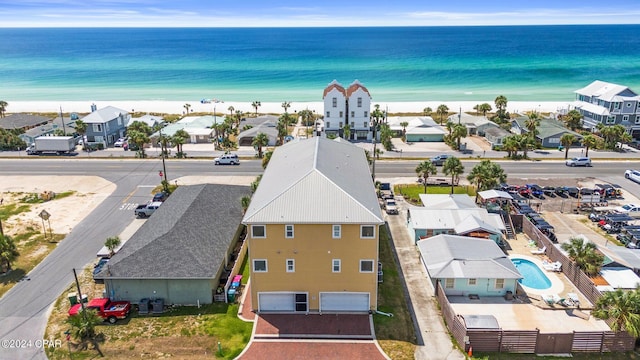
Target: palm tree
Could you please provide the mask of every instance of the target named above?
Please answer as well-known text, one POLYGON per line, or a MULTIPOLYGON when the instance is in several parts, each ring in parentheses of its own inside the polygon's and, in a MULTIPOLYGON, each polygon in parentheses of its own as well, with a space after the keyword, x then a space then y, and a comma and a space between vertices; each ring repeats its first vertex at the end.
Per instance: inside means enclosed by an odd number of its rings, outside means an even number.
POLYGON ((466 137, 468 133, 467 128, 465 125, 459 124, 455 124, 453 127, 451 134, 454 139, 456 140, 457 146, 457 150, 461 150, 460 149, 461 138, 466 137))
POLYGON ((449 109, 445 104, 442 104, 438 106, 437 110, 437 114, 440 115, 440 124, 442 124, 444 120, 444 116, 448 115, 449 109))
POLYGON ((486 113, 492 110, 492 108, 490 104, 488 103, 484 103, 479 105, 478 106, 477 110, 482 112, 484 117, 486 117, 486 113))
POLYGON ((454 192, 454 184, 458 182, 459 177, 464 171, 464 167, 461 162, 457 157, 452 156, 446 159, 443 165, 443 174, 451 176, 451 194, 455 193, 454 192))
POLYGON ((272 150, 265 152, 263 159, 262 157, 262 162, 261 164, 264 170, 268 166, 268 162, 269 163, 272 156, 273 152, 272 150))
POLYGON ((616 332, 621 331, 625 331, 630 335, 636 338, 640 337, 640 288, 636 288, 635 290, 627 291, 620 289, 613 291, 606 291, 597 301, 594 309, 592 313, 595 317, 604 320, 611 319, 611 329, 616 332))
POLYGON ((68 317, 65 321, 71 328, 71 335, 77 340, 84 344, 85 349, 87 341, 92 344, 101 357, 105 357, 99 348, 99 344, 96 338, 96 334, 95 327, 103 322, 103 319, 99 316, 95 310, 85 310, 83 307, 78 314, 68 317))
POLYGON ((433 111, 430 107, 425 107, 423 110, 424 115, 426 116, 430 116, 433 111))
POLYGON ((246 196, 246 195, 241 198, 241 204, 243 211, 243 213, 246 213, 246 211, 248 208, 250 204, 251 198, 250 196, 246 196))
POLYGON ((8 106, 8 102, 4 101, 5 100, 0 100, 0 117, 5 117, 5 113, 6 109, 8 106))
POLYGON ((351 132, 351 128, 349 124, 345 124, 343 127, 343 138, 347 140, 351 139, 350 138, 351 132))
POLYGON ((493 188, 502 182, 506 182, 506 175, 500 165, 492 162, 489 160, 483 160, 471 170, 467 178, 471 183, 476 185, 477 191, 487 190, 493 188))
POLYGON ((183 105, 184 109, 185 107, 186 113, 188 116, 191 106, 191 104, 187 103, 183 105))
POLYGON ((403 142, 406 138, 406 127, 410 124, 406 121, 403 121, 398 124, 402 127, 403 131, 403 142))
POLYGON ((8 272, 12 270, 11 263, 14 262, 18 258, 19 254, 17 247, 14 241, 10 236, 2 234, 0 237, 0 273, 8 272))
POLYGON ((233 117, 233 112, 234 114, 235 108, 233 106, 229 106, 227 110, 229 111, 230 115, 230 117, 233 117))
POLYGON ((79 119, 75 121, 75 131, 82 137, 83 141, 83 149, 86 149, 86 142, 84 138, 88 126, 85 122, 80 119, 79 119))
POLYGON ((257 148, 258 152, 258 157, 261 158, 263 157, 263 147, 267 146, 269 141, 267 134, 260 132, 254 138, 252 142, 252 145, 257 148))
POLYGON ((572 130, 575 130, 582 127, 582 120, 583 116, 582 115, 579 111, 574 109, 570 111, 565 115, 560 118, 566 123, 564 124, 572 130))
POLYGON ((430 175, 435 175, 437 172, 437 168, 432 162, 427 160, 420 163, 418 165, 415 169, 415 171, 419 178, 423 179, 424 191, 425 195, 427 192, 427 181, 430 175))
POLYGON ((540 122, 538 113, 534 111, 531 111, 527 116, 527 120, 525 120, 525 126, 528 131, 528 135, 532 138, 535 139, 538 132, 537 131, 537 126, 539 126, 540 122))
POLYGON ((568 152, 571 146, 576 140, 575 136, 571 134, 566 133, 561 136, 560 141, 561 145, 565 148, 565 161, 568 157, 568 152))
POLYGON ((177 148, 177 152, 176 156, 181 157, 183 156, 183 144, 185 144, 187 140, 190 136, 189 135, 184 129, 179 129, 181 130, 177 130, 171 138, 171 143, 173 143, 177 148))
POLYGON ((506 97, 502 95, 499 95, 494 101, 497 110, 497 116, 501 124, 506 118, 506 110, 507 104, 508 102, 506 97))
POLYGON ((113 236, 115 237, 110 237, 106 239, 104 246, 109 250, 109 255, 110 257, 114 255, 115 254, 115 250, 121 243, 121 239, 117 236, 113 236))
POLYGON ((240 128, 239 127, 242 117, 243 113, 244 115, 243 111, 239 110, 236 110, 235 113, 236 124, 236 128, 240 128))
POLYGON ((261 105, 261 102, 259 101, 253 101, 251 105, 255 110, 255 115, 257 118, 258 114, 258 109, 261 105))
POLYGON ((128 128, 127 132, 129 137, 129 141, 135 144, 139 148, 138 152, 139 158, 145 158, 146 156, 144 149, 144 145, 150 141, 149 135, 150 135, 152 131, 151 127, 147 124, 143 122, 139 121, 134 121, 128 128))
POLYGON ((578 267, 582 269, 588 276, 594 276, 599 273, 603 263, 604 257, 601 253, 597 251, 597 246, 592 242, 586 241, 581 237, 571 237, 568 242, 562 243, 561 248, 567 252, 568 257, 576 263, 578 267))
POLYGON ((520 143, 519 141, 520 149, 523 150, 523 156, 526 160, 528 157, 528 151, 537 145, 537 143, 535 139, 527 135, 522 135, 520 138, 520 143))
POLYGON ((287 109, 291 107, 291 102, 288 102, 286 101, 282 103, 281 106, 284 110, 286 114, 287 113, 287 109))
POLYGON ((582 144, 585 148, 585 156, 588 157, 588 153, 590 148, 595 148, 597 145, 598 141, 597 137, 592 134, 588 134, 583 137, 581 142, 582 144))
POLYGON ((313 125, 314 121, 314 117, 313 112, 312 110, 304 109, 306 110, 302 110, 297 114, 301 117, 302 125, 304 126, 308 126, 313 125))
POLYGON ((519 144, 520 142, 519 135, 511 135, 504 138, 502 144, 502 150, 507 151, 508 153, 507 157, 512 158, 516 158, 517 156, 518 151, 520 148, 519 144))

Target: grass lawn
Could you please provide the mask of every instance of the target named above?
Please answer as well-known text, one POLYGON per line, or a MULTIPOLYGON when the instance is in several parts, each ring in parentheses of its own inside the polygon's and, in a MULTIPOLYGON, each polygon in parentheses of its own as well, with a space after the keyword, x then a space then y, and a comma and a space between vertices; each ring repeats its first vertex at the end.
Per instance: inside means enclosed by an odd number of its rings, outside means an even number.
MULTIPOLYGON (((115 325, 103 324, 96 327, 96 331, 99 335, 101 352, 109 359, 156 358, 168 358, 209 359, 213 358, 232 359, 241 353, 250 340, 253 323, 240 320, 237 316, 238 304, 215 303, 199 307, 191 306, 170 307, 163 315, 140 315, 134 310, 128 319, 118 321, 115 325), (221 353, 218 346, 220 342, 221 353)), ((71 284, 57 301, 50 317, 46 332, 46 338, 63 340, 63 348, 47 349, 48 359, 70 359, 65 333, 69 327, 65 322, 70 305, 66 294, 75 291, 75 284, 71 284)), ((89 299, 101 296, 103 286, 94 284, 90 269, 85 269, 79 276, 83 293, 87 292, 89 299)), ((80 350, 74 346, 75 340, 71 338, 71 358, 76 359, 96 358, 99 354, 93 349, 80 350)))
POLYGON ((413 323, 407 306, 407 302, 392 251, 390 237, 385 227, 381 227, 380 236, 380 249, 379 254, 380 260, 383 264, 383 283, 379 284, 378 291, 378 310, 387 313, 393 313, 393 318, 378 314, 373 315, 376 336, 382 348, 391 359, 414 359, 416 339, 413 323))
MULTIPOLYGON (((394 193, 404 196, 405 200, 413 204, 417 204, 420 203, 419 194, 425 194, 425 189, 423 184, 399 184, 394 186, 394 193)), ((446 186, 428 185, 426 193, 429 194, 451 194, 451 186, 446 186)), ((467 185, 462 186, 454 186, 454 194, 467 194, 475 198, 476 194, 475 187, 467 185)))

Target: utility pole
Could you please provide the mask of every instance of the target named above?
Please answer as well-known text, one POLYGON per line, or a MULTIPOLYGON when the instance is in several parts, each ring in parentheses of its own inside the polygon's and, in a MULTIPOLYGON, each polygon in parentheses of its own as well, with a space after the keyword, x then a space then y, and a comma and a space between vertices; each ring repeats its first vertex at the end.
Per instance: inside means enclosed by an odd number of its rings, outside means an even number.
POLYGON ((60 114, 63 130, 63 136, 66 136, 66 131, 63 115, 61 105, 60 107, 60 114))
POLYGON ((166 140, 163 135, 162 132, 162 128, 164 125, 164 123, 162 123, 160 129, 159 128, 160 139, 161 151, 163 170, 164 181, 163 184, 163 188, 165 192, 168 192, 168 186, 166 169, 165 160, 165 151, 166 140))
POLYGON ((73 268, 73 272, 77 289, 78 293, 78 297, 81 305, 82 310, 82 314, 85 322, 87 321, 86 315, 86 311, 84 303, 82 298, 82 294, 80 288, 79 282, 77 276, 75 268, 73 268))
POLYGON ((458 115, 458 123, 460 126, 461 122, 461 107, 460 107, 458 115))

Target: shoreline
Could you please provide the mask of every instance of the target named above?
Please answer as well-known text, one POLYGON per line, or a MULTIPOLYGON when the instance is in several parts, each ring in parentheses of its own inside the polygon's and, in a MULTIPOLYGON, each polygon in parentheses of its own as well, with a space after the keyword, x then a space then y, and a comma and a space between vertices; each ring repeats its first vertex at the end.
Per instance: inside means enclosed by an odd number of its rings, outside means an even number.
MULTIPOLYGON (((110 105, 131 112, 185 114, 185 104, 191 104, 190 112, 203 113, 213 113, 215 108, 216 114, 223 115, 229 113, 228 108, 232 107, 245 113, 255 113, 255 108, 251 107, 251 102, 240 102, 232 101, 216 103, 202 103, 198 100, 194 101, 187 100, 181 101, 151 101, 145 100, 117 101, 16 101, 4 100, 8 102, 6 109, 6 115, 17 113, 58 113, 62 110, 63 114, 75 112, 80 114, 89 113, 93 103, 100 109, 110 105)), ((476 112, 473 108, 476 104, 489 103, 495 112, 495 105, 493 100, 486 101, 447 101, 393 102, 372 102, 372 108, 379 103, 381 111, 387 109, 390 114, 401 113, 422 113, 424 108, 431 107, 434 113, 440 105, 444 104, 449 108, 449 112, 457 113, 460 109, 464 112, 476 112)), ((506 110, 512 113, 524 113, 532 110, 547 113, 554 113, 572 106, 573 102, 563 101, 508 101, 506 110)), ((324 112, 322 100, 314 102, 292 102, 288 112, 293 113, 303 110, 308 109, 320 115, 324 112)), ((283 113, 282 102, 263 102, 258 109, 258 114, 273 113, 283 113)))

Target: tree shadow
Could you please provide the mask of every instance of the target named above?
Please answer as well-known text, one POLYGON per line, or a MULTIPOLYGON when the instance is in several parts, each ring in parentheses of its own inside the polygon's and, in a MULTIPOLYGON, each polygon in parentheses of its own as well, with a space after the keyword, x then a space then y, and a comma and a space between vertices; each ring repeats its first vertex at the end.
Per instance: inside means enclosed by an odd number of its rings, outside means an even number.
POLYGON ((25 281, 29 281, 29 278, 25 277, 26 273, 23 269, 17 268, 19 269, 12 269, 11 271, 0 274, 0 284, 4 285, 13 284, 24 280, 25 281))

